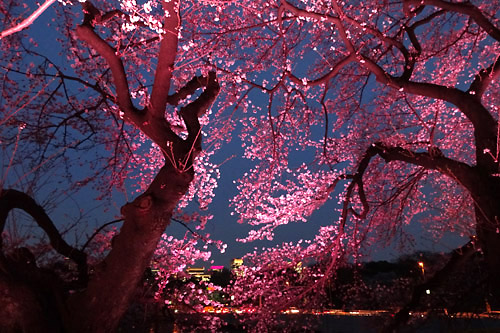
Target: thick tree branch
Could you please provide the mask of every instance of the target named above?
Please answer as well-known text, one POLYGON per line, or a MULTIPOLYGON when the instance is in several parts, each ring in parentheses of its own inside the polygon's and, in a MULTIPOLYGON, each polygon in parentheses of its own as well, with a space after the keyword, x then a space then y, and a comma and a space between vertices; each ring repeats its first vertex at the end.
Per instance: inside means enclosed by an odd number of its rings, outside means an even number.
POLYGON ((470 2, 451 3, 447 1, 441 0, 404 0, 405 6, 412 5, 416 6, 425 5, 429 5, 437 7, 445 10, 459 13, 464 14, 470 17, 484 30, 493 38, 500 42, 500 30, 491 23, 488 18, 484 16, 481 10, 475 6, 470 2))
POLYGON ((37 204, 33 198, 26 194, 17 190, 7 189, 0 192, 0 232, 2 231, 5 225, 8 214, 13 208, 21 209, 28 213, 45 232, 48 235, 52 248, 60 254, 73 260, 78 266, 80 282, 86 283, 87 277, 87 258, 85 253, 68 245, 61 236, 54 224, 43 208, 37 204))
POLYGON ((149 108, 155 118, 163 118, 168 98, 170 88, 172 73, 174 66, 175 58, 177 53, 178 37, 180 23, 179 8, 179 0, 163 0, 163 8, 165 12, 164 30, 166 31, 160 44, 160 48, 158 56, 158 64, 156 69, 150 104, 149 108))
POLYGON ((301 9, 297 7, 286 1, 282 1, 280 8, 278 10, 278 18, 280 26, 282 25, 282 13, 286 10, 290 11, 298 17, 311 18, 320 22, 328 22, 335 25, 337 27, 340 36, 343 41, 344 42, 348 52, 352 54, 356 52, 354 47, 343 26, 342 21, 345 18, 342 12, 338 6, 334 1, 333 5, 336 11, 339 16, 338 17, 325 14, 321 14, 301 9))
POLYGON ((468 93, 473 94, 479 100, 480 100, 487 88, 490 83, 499 77, 500 73, 500 56, 498 56, 493 63, 487 68, 481 69, 476 76, 469 89, 468 88, 468 93))
POLYGON ((194 93, 195 90, 202 86, 207 86, 196 100, 181 108, 180 114, 186 126, 188 132, 188 136, 186 140, 177 140, 172 147, 167 147, 163 148, 163 152, 168 162, 174 165, 181 170, 189 170, 194 159, 201 150, 201 127, 198 119, 208 110, 218 94, 220 89, 215 72, 209 72, 208 77, 196 77, 191 80, 181 89, 170 97, 172 104, 177 104, 189 94, 194 93))
POLYGON ((479 137, 496 137, 496 121, 488 111, 477 99, 474 95, 460 90, 456 88, 443 86, 438 84, 418 82, 411 81, 404 78, 393 77, 389 74, 376 63, 367 57, 363 57, 365 67, 374 74, 378 82, 409 93, 428 97, 449 102, 458 107, 461 111, 471 122, 475 129, 476 139, 479 137))
POLYGON ((208 77, 195 77, 176 93, 169 97, 170 82, 177 49, 178 28, 180 24, 178 1, 164 1, 163 5, 166 15, 164 28, 166 32, 161 42, 158 57, 158 64, 153 85, 150 103, 146 109, 141 112, 134 107, 131 100, 127 79, 122 61, 111 46, 95 33, 92 25, 103 21, 104 16, 108 19, 120 12, 114 11, 109 14, 102 15, 89 1, 84 4, 85 19, 83 23, 77 27, 77 33, 80 38, 88 43, 101 55, 106 59, 111 70, 116 88, 118 105, 125 115, 125 119, 133 123, 161 148, 168 163, 182 171, 191 165, 194 157, 201 149, 201 132, 198 117, 205 113, 218 94, 219 88, 215 73, 209 73, 208 77), (188 140, 183 140, 173 132, 164 115, 167 102, 176 105, 182 100, 201 86, 206 86, 205 91, 193 102, 181 109, 180 113, 188 130, 188 140))
POLYGON ((181 109, 181 114, 192 114, 198 118, 204 115, 214 101, 218 94, 220 89, 215 72, 211 71, 213 72, 209 72, 206 84, 206 88, 196 100, 181 109))
POLYGON ((111 70, 116 89, 118 106, 124 113, 124 118, 134 124, 140 129, 153 141, 157 144, 165 151, 169 149, 171 143, 176 146, 181 140, 171 129, 163 114, 156 119, 154 112, 149 112, 145 113, 138 110, 133 106, 130 96, 128 83, 123 64, 113 48, 97 35, 90 24, 84 23, 76 28, 77 35, 83 40, 87 42, 101 55, 105 58, 111 70))
POLYGON ((215 72, 209 72, 207 85, 206 88, 197 99, 181 109, 180 113, 188 131, 188 136, 186 143, 191 147, 187 157, 185 158, 189 158, 191 164, 193 158, 201 151, 201 127, 198 118, 202 116, 209 108, 217 96, 220 89, 215 72))
POLYGON ((209 78, 204 76, 196 76, 192 78, 192 79, 176 92, 173 94, 168 96, 167 101, 170 105, 176 106, 184 99, 191 95, 199 88, 207 86, 209 78))
POLYGON ((445 175, 451 178, 468 190, 474 198, 480 198, 482 194, 483 188, 486 180, 477 172, 476 167, 469 166, 468 164, 451 159, 441 155, 437 155, 430 152, 414 152, 404 148, 398 147, 392 147, 380 142, 371 145, 364 154, 360 162, 354 175, 346 175, 344 179, 352 179, 346 190, 346 198, 344 202, 341 217, 342 228, 345 225, 349 212, 360 218, 365 218, 369 211, 369 205, 364 191, 363 182, 363 177, 373 157, 377 155, 384 159, 387 164, 393 161, 401 161, 430 170, 436 170, 445 175), (355 186, 358 186, 358 194, 364 210, 359 213, 348 206, 354 191, 355 186))
POLYGON ((392 147, 379 142, 374 144, 368 149, 369 155, 373 156, 377 154, 381 157, 388 163, 392 161, 400 161, 423 167, 429 170, 436 170, 443 174, 448 176, 456 181, 470 192, 473 198, 480 198, 484 190, 484 185, 488 180, 482 177, 476 166, 475 168, 465 163, 454 160, 441 155, 437 156, 428 152, 414 152, 404 148, 398 147, 392 147))
MULTIPOLYGON (((117 94, 117 102, 120 109, 124 114, 124 118, 139 128, 154 142, 159 145, 163 151, 167 151, 170 147, 179 145, 182 141, 171 129, 164 116, 165 107, 161 113, 155 113, 155 110, 148 109, 140 111, 134 107, 131 98, 127 79, 123 63, 115 50, 94 31, 93 24, 101 22, 109 16, 113 16, 120 12, 114 11, 102 15, 88 0, 84 5, 85 18, 83 23, 76 28, 76 32, 80 39, 90 44, 99 54, 105 58, 111 70, 117 94)), ((165 49, 160 49, 159 60, 159 65, 170 59, 165 54, 165 49)), ((153 93, 156 89, 157 79, 154 84, 153 93)), ((159 85, 165 84, 161 79, 159 85)), ((168 91, 164 94, 166 99, 168 91)))
POLYGON ((80 39, 86 42, 102 56, 105 58, 111 70, 116 90, 117 98, 117 104, 124 113, 126 118, 128 118, 134 123, 138 124, 141 120, 138 113, 138 110, 134 107, 130 97, 129 87, 123 64, 121 60, 114 49, 95 33, 93 27, 89 24, 85 23, 76 27, 76 33, 80 39))

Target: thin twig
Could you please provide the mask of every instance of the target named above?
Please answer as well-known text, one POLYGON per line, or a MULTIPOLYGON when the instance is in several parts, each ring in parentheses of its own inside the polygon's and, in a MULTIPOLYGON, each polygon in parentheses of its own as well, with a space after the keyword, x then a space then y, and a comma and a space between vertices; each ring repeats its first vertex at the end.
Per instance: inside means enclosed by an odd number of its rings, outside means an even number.
POLYGON ((96 235, 102 230, 106 227, 112 224, 124 221, 124 218, 120 218, 122 219, 117 219, 106 223, 104 224, 95 231, 83 246, 81 249, 82 253, 85 249, 96 235))

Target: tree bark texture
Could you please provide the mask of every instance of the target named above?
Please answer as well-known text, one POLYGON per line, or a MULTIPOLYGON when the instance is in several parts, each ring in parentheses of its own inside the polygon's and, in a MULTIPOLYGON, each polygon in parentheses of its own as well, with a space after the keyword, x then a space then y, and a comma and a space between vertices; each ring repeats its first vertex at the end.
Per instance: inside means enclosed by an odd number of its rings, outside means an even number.
POLYGON ((39 269, 29 255, 12 257, 0 253, 0 300, 5 306, 0 309, 0 328, 7 330, 33 332, 114 332, 127 309, 148 266, 161 236, 170 222, 173 212, 179 201, 186 192, 194 176, 193 161, 201 149, 201 128, 198 118, 208 110, 219 93, 219 86, 215 72, 195 77, 173 95, 169 95, 172 73, 177 52, 177 37, 180 20, 178 11, 179 0, 163 1, 164 10, 170 14, 165 17, 164 27, 167 32, 160 44, 150 106, 140 110, 133 105, 126 74, 121 58, 109 44, 99 36, 93 27, 116 15, 117 11, 102 14, 89 0, 82 4, 85 13, 83 23, 76 28, 76 36, 96 51, 105 59, 111 71, 116 94, 114 101, 123 113, 126 121, 134 125, 161 148, 166 162, 146 191, 133 201, 123 206, 121 211, 125 222, 113 241, 111 250, 104 260, 88 272, 85 254, 65 243, 45 211, 30 196, 14 190, 0 191, 0 232, 3 228, 9 211, 15 208, 24 209, 42 227, 49 237, 53 248, 61 254, 70 258, 78 264, 80 274, 77 286, 63 288, 62 281, 49 278, 50 273, 39 269), (179 112, 186 126, 187 138, 182 138, 173 132, 165 116, 167 103, 175 107, 199 88, 205 88, 198 97, 180 108, 179 112), (47 290, 46 294, 40 294, 40 290, 47 290), (56 315, 51 317, 46 311, 56 315))
POLYGON ((125 220, 120 232, 113 241, 113 247, 106 259, 96 268, 85 291, 70 298, 71 319, 69 326, 72 332, 109 332, 113 331, 126 310, 146 269, 150 265, 150 261, 159 239, 170 222, 173 210, 181 198, 187 190, 192 179, 192 173, 182 173, 168 165, 163 167, 148 190, 133 201, 122 207, 122 213, 125 220))

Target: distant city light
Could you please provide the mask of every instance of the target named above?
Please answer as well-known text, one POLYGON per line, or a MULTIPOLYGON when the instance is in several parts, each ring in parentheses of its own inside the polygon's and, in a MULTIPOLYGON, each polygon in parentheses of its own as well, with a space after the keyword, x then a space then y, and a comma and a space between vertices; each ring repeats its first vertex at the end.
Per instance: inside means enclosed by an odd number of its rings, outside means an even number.
POLYGON ((425 273, 424 262, 420 261, 418 262, 418 266, 419 266, 421 270, 423 275, 425 275, 425 273))
POLYGON ((224 268, 224 266, 220 265, 214 265, 210 267, 210 270, 216 271, 220 270, 221 272, 224 268))

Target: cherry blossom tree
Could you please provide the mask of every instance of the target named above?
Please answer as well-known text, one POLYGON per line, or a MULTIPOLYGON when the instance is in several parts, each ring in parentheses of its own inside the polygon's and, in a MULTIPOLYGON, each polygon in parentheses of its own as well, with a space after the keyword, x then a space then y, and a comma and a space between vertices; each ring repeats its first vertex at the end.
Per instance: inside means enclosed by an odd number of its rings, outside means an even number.
MULTIPOLYGON (((376 243, 413 243, 403 227, 411 223, 421 223, 439 239, 448 231, 472 238, 445 266, 449 272, 469 252, 481 250, 488 265, 491 279, 489 303, 498 304, 500 288, 493 279, 500 274, 498 134, 499 2, 422 0, 382 1, 205 1, 173 0, 140 2, 126 0, 54 4, 56 18, 50 25, 64 60, 59 62, 37 50, 36 41, 30 39, 22 18, 36 12, 23 9, 22 4, 12 0, 1 5, 5 36, 1 41, 3 79, 2 144, 8 147, 2 186, 22 188, 24 192, 2 190, 2 227, 11 208, 22 208, 48 233, 53 249, 78 263, 79 285, 52 303, 64 305, 61 325, 74 330, 114 330, 172 217, 200 221, 200 230, 210 219, 209 208, 220 171, 209 159, 238 133, 251 168, 237 181, 238 193, 230 202, 239 220, 255 227, 242 242, 273 238, 276 229, 293 222, 306 222, 313 212, 323 207, 334 207, 331 224, 321 228, 315 238, 273 247, 262 253, 249 253, 239 279, 232 285, 236 305, 258 304, 256 331, 276 322, 279 311, 295 305, 312 308, 319 306, 327 284, 333 283, 336 269, 348 260, 357 260, 376 243), (36 194, 55 168, 64 165, 71 192, 92 185, 105 196, 115 189, 124 190, 130 180, 141 195, 121 208, 124 221, 107 256, 88 273, 86 254, 64 242, 46 214, 28 194, 36 194), (81 164, 91 170, 82 178, 70 170, 81 164), (299 263, 308 267, 295 274, 299 263), (188 205, 197 203, 194 214, 188 205)), ((18 276, 27 269, 23 253, 2 257, 2 284, 25 296, 26 303, 33 304, 36 294, 25 284, 9 282, 8 276, 18 276)), ((172 262, 170 272, 180 267, 172 262)))
MULTIPOLYGON (((259 90, 266 96, 268 104, 255 108, 266 111, 244 120, 245 157, 256 161, 256 166, 239 181, 240 192, 232 204, 242 220, 257 226, 244 241, 272 237, 276 227, 292 221, 304 221, 331 197, 337 197, 341 206, 338 221, 321 230, 317 238, 305 246, 289 244, 279 249, 270 249, 267 256, 257 255, 258 262, 245 278, 266 285, 262 276, 278 275, 283 266, 278 263, 314 260, 323 264, 323 277, 317 285, 326 283, 339 263, 349 257, 357 258, 367 246, 397 238, 406 243, 412 242, 411 235, 404 234, 403 227, 410 223, 423 223, 439 239, 446 231, 456 232, 471 238, 471 242, 456 252, 446 269, 449 273, 462 255, 474 251, 482 251, 489 268, 490 284, 489 302, 498 305, 500 289, 495 277, 499 274, 499 240, 498 89, 499 57, 498 2, 425 0, 419 1, 404 0, 395 2, 317 1, 284 1, 248 6, 240 16, 246 18, 246 30, 226 16, 226 32, 234 34, 228 54, 247 62, 236 69, 221 64, 219 71, 236 74, 249 91, 259 90), (249 49, 243 48, 237 40, 252 41, 249 49), (260 39, 253 39, 258 30, 260 39)), ((281 299, 311 291, 310 285, 302 288, 293 287, 273 288, 268 291, 281 299)), ((428 283, 444 278, 439 274, 428 283)), ((252 296, 239 292, 244 299, 252 296)))
MULTIPOLYGON (((130 133, 123 128, 129 124, 153 142, 161 153, 162 164, 143 192, 136 199, 122 207, 123 224, 104 259, 89 269, 86 252, 70 246, 63 240, 46 212, 28 194, 12 189, 2 189, 1 219, 3 228, 9 211, 17 207, 29 214, 46 232, 55 251, 73 260, 78 266, 78 278, 70 290, 63 288, 58 281, 50 281, 50 273, 39 270, 26 247, 20 255, 2 255, 2 304, 11 304, 2 312, 2 324, 5 328, 39 331, 65 330, 86 332, 113 331, 127 308, 146 269, 150 264, 154 251, 180 200, 188 190, 195 174, 193 162, 201 150, 202 131, 200 121, 219 93, 219 86, 215 71, 205 70, 172 79, 181 28, 181 10, 179 1, 163 1, 153 14, 151 4, 138 5, 134 2, 93 4, 85 1, 77 11, 69 2, 58 6, 58 21, 54 24, 62 36, 61 45, 71 62, 72 69, 68 70, 25 46, 22 36, 16 35, 2 39, 2 57, 9 60, 3 67, 5 83, 2 97, 7 100, 2 119, 3 126, 11 125, 2 139, 14 147, 6 172, 12 172, 19 163, 15 158, 26 158, 27 154, 16 155, 18 146, 34 143, 33 157, 40 160, 35 171, 45 167, 46 154, 58 147, 63 150, 79 148, 89 140, 108 147, 116 145, 111 163, 111 175, 105 182, 118 183, 123 181, 122 163, 131 156, 122 149, 131 149, 127 144, 130 133), (144 72, 154 71, 152 79, 130 75, 143 65, 147 66, 144 72), (179 106, 178 112, 170 115, 170 120, 165 114, 167 105, 179 106), (144 29, 128 38, 126 33, 139 27, 144 29), (39 295, 42 288, 53 292, 49 296, 39 295), (41 62, 27 62, 26 56, 34 56, 41 62), (156 66, 151 66, 151 56, 156 53, 156 66), (73 92, 73 83, 80 85, 80 91, 73 92), (150 43, 156 44, 151 48, 141 48, 150 43), (83 93, 80 100, 75 94, 83 93)), ((5 21, 11 23, 18 4, 13 2, 2 5, 5 21)), ((73 165, 62 156, 67 168, 73 165)), ((17 182, 30 176, 28 171, 17 182)))

